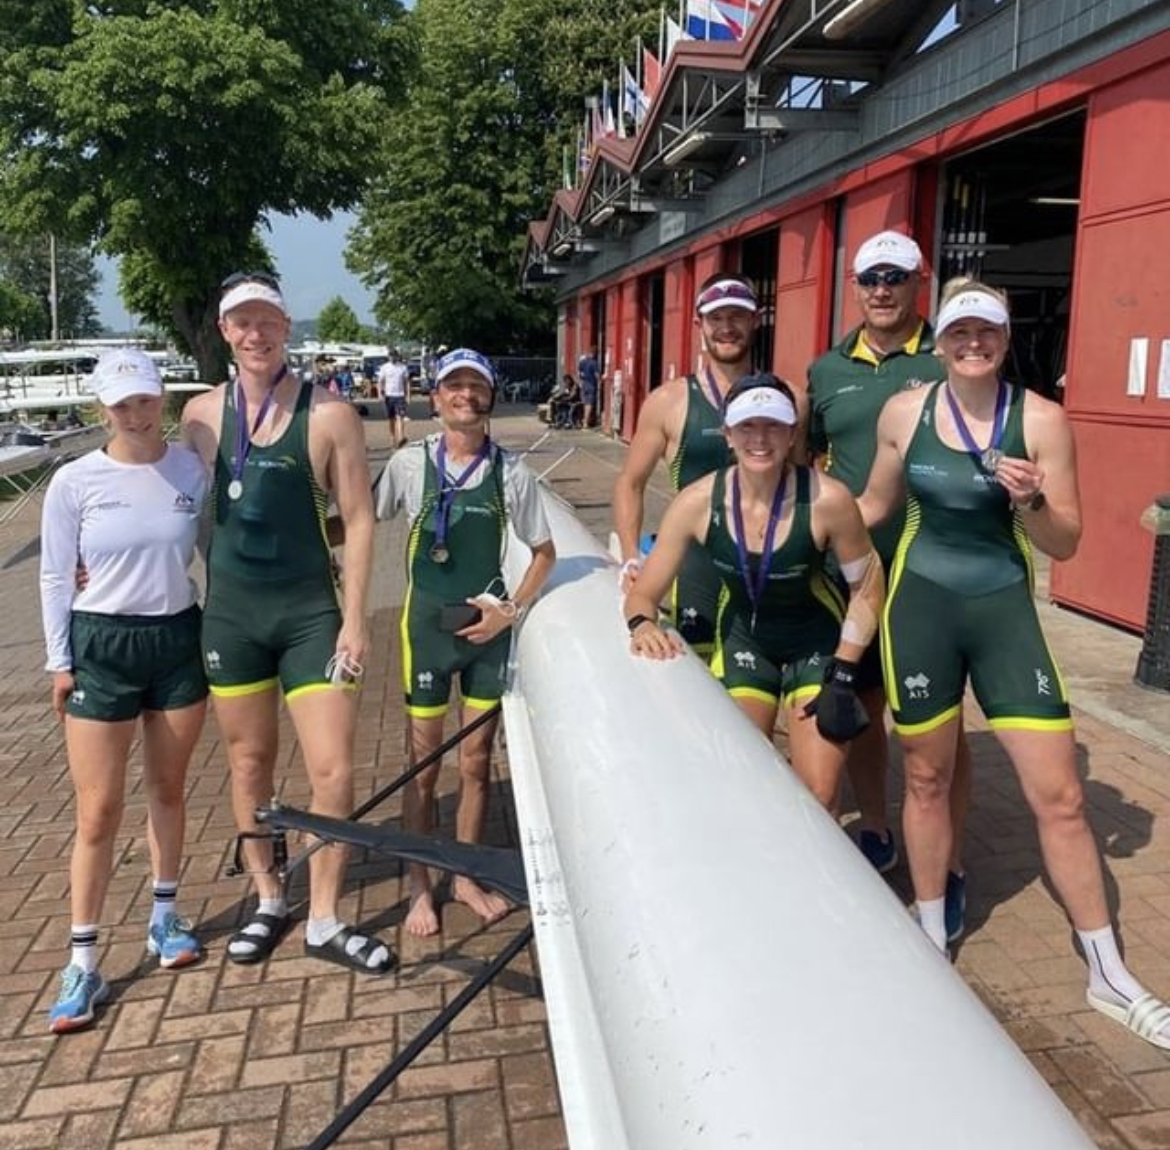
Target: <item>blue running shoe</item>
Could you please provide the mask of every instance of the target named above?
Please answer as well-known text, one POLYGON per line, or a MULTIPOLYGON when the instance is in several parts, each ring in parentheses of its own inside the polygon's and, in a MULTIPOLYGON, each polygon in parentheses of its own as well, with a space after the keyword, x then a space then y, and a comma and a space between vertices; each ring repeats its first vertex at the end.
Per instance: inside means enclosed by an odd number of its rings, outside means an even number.
POLYGON ((879 874, 885 874, 896 866, 899 860, 899 855, 892 831, 887 829, 884 835, 872 831, 862 830, 859 835, 858 846, 864 856, 879 874))
POLYGON ((965 887, 965 876, 949 871, 947 877, 945 892, 945 922, 947 942, 954 942, 963 935, 965 928, 965 908, 966 904, 965 887))
POLYGON ((61 972, 61 988, 57 999, 49 1013, 50 1030, 55 1033, 64 1033, 84 1028, 93 1021, 95 1008, 109 997, 109 987, 98 971, 87 973, 75 964, 70 964, 61 972))
POLYGON ((160 966, 167 968, 180 968, 196 962, 203 956, 202 946, 192 932, 192 924, 173 912, 167 912, 162 924, 150 927, 147 942, 147 949, 150 954, 158 957, 160 966))

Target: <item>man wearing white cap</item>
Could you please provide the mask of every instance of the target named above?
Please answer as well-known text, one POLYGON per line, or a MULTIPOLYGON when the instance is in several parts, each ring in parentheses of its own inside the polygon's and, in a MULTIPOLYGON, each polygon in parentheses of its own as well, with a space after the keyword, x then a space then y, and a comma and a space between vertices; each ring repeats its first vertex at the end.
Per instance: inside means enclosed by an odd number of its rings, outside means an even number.
MULTIPOLYGON (((667 459, 675 492, 732 460, 721 426, 721 405, 732 383, 751 371, 752 348, 759 325, 759 304, 750 280, 730 273, 719 273, 704 282, 696 295, 695 308, 705 359, 702 372, 664 382, 650 393, 639 414, 637 428, 614 488, 614 521, 621 551, 623 590, 628 590, 636 579, 642 563, 640 546, 646 486, 660 460, 667 459)), ((712 652, 720 579, 701 548, 691 549, 670 592, 671 621, 685 640, 705 656, 712 652)))
MULTIPOLYGON (((352 763, 357 691, 368 646, 365 618, 374 526, 363 431, 354 409, 323 388, 304 384, 286 368, 286 345, 290 322, 277 281, 265 273, 238 273, 224 282, 218 322, 236 363, 237 380, 194 398, 184 410, 184 430, 214 473, 214 519, 208 558, 208 585, 203 638, 204 661, 231 766, 233 807, 240 832, 256 832, 254 812, 274 796, 278 700, 283 692, 303 752, 316 813, 345 818, 353 807, 352 763), (345 532, 345 561, 340 606, 324 519, 332 497, 345 532)), ((330 844, 310 859, 310 902, 304 952, 364 973, 385 973, 395 961, 387 945, 344 924, 336 917, 348 858, 344 847, 330 844)), ((290 921, 268 847, 250 839, 243 849, 259 893, 259 905, 229 943, 228 957, 241 964, 267 959, 290 921)))
MULTIPOLYGON (((489 359, 472 349, 458 348, 442 356, 437 364, 435 402, 443 430, 394 454, 378 483, 377 510, 380 519, 404 509, 410 522, 407 558, 409 584, 402 619, 404 689, 415 762, 432 755, 440 745, 454 679, 459 678, 463 727, 497 707, 504 691, 511 632, 538 594, 555 561, 555 551, 536 480, 522 460, 492 443, 486 426, 496 395, 496 377, 489 359), (509 524, 531 551, 530 563, 509 597, 500 564, 509 524)), ((459 754, 461 784, 456 815, 456 838, 474 844, 482 839, 488 808, 491 745, 498 719, 492 717, 462 739, 459 754)), ((421 938, 439 932, 439 917, 427 868, 411 863, 407 932, 421 938)), ((431 834, 439 761, 412 779, 404 798, 404 825, 409 832, 431 834)), ((458 875, 452 881, 452 896, 489 924, 506 914, 510 906, 500 894, 484 889, 471 876, 458 875)))
MULTIPOLYGON (((905 233, 886 229, 868 238, 859 246, 853 260, 853 295, 863 321, 809 368, 810 448, 824 471, 845 483, 856 497, 863 492, 876 451, 876 426, 884 404, 894 394, 945 378, 945 372, 935 354, 934 332, 916 308, 922 281, 923 256, 917 243, 905 233)), ((850 756, 849 774, 860 815, 859 846, 872 865, 882 874, 898 864, 897 846, 887 820, 886 791, 889 757, 884 721, 885 699, 876 641, 863 659, 859 675, 860 695, 871 717, 869 730, 857 740, 850 756)), ((905 519, 902 513, 872 532, 875 547, 888 573, 905 519)), ((965 741, 961 740, 961 763, 956 775, 955 802, 965 803, 970 770, 965 741)), ((961 932, 961 874, 956 863, 949 920, 953 933, 961 932)))

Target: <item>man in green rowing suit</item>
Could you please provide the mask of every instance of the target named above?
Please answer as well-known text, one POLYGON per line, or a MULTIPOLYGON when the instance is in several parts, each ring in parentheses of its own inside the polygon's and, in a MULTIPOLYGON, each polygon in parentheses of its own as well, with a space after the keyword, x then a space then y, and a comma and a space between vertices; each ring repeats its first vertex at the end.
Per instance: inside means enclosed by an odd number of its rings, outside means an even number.
MULTIPOLYGON (((414 761, 419 762, 440 747, 453 679, 459 678, 464 727, 499 703, 504 690, 512 630, 537 596, 555 562, 555 552, 537 481, 522 460, 499 448, 487 435, 487 421, 494 402, 496 381, 490 362, 478 352, 460 347, 438 360, 435 402, 443 431, 394 454, 378 484, 377 517, 389 518, 402 508, 410 521, 407 551, 408 590, 401 621, 404 685, 414 761), (501 563, 509 526, 532 553, 528 567, 510 598, 505 591, 501 563)), ((491 745, 498 719, 492 718, 462 739, 459 755, 461 784, 456 815, 456 838, 474 844, 482 839, 488 808, 491 745)), ((407 931, 420 938, 438 933, 439 920, 430 877, 425 866, 411 864, 407 931)), ((409 832, 431 834, 439 762, 435 762, 410 783, 404 798, 404 825, 409 832)), ((488 923, 498 920, 510 909, 503 897, 461 874, 452 880, 452 895, 488 923)))
MULTIPOLYGON (((673 490, 677 492, 695 480, 733 462, 723 434, 720 409, 727 391, 740 377, 751 373, 752 346, 759 326, 758 303, 752 283, 744 277, 721 272, 705 281, 696 296, 696 320, 700 329, 705 361, 701 373, 669 380, 651 392, 640 413, 636 431, 614 489, 614 519, 621 552, 623 592, 629 592, 641 568, 640 544, 646 487, 660 459, 668 459, 673 490)), ((670 617, 683 639, 705 657, 713 651, 720 578, 703 549, 691 547, 671 591, 670 617)))
MULTIPOLYGON (((861 243, 853 260, 853 296, 863 322, 812 364, 808 372, 809 448, 821 470, 845 483, 856 498, 864 491, 876 450, 876 427, 881 410, 891 395, 945 378, 945 371, 936 355, 932 326, 918 314, 917 299, 922 283, 923 257, 914 239, 896 231, 882 231, 861 243)), ((887 824, 886 791, 889 757, 884 721, 885 701, 878 645, 876 638, 861 661, 858 693, 870 717, 870 726, 852 744, 847 768, 860 815, 859 847, 874 867, 883 873, 895 867, 899 856, 894 837, 887 824)), ((902 512, 872 532, 874 546, 888 575, 904 520, 902 512)), ((969 780, 969 754, 962 738, 955 786, 956 826, 962 826, 969 780)), ((962 871, 955 850, 949 925, 961 932, 962 871)))
MULTIPOLYGON (((182 415, 186 436, 215 474, 203 636, 204 662, 231 768, 233 809, 240 832, 256 832, 254 812, 273 797, 279 697, 283 693, 302 749, 316 813, 345 818, 353 807, 352 767, 357 685, 367 648, 365 613, 373 541, 373 516, 362 426, 353 408, 321 387, 305 384, 286 368, 285 350, 290 324, 278 283, 267 274, 241 273, 226 279, 219 309, 220 329, 235 359, 237 378, 191 400, 182 415), (325 530, 325 514, 332 495, 346 535, 345 564, 340 607, 325 530)), ((345 847, 331 844, 310 858, 310 902, 304 952, 364 973, 384 973, 395 960, 389 946, 340 922, 337 913, 348 859, 345 847)), ((227 957, 238 963, 256 963, 269 956, 290 921, 268 843, 246 841, 244 854, 260 900, 247 922, 229 941, 227 957)))

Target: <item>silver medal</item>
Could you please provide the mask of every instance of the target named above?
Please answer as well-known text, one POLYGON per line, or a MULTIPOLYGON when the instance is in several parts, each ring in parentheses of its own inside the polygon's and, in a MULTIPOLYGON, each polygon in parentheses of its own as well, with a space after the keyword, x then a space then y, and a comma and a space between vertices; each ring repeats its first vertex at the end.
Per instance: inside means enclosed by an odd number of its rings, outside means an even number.
POLYGON ((229 499, 233 501, 237 501, 243 496, 243 485, 241 479, 232 479, 228 485, 227 492, 229 499))
POLYGON ((995 474, 1003 458, 1003 452, 993 447, 989 447, 981 454, 980 461, 983 469, 990 474, 995 474))
POLYGON ((441 544, 436 544, 430 548, 429 557, 432 561, 438 564, 444 564, 450 559, 450 553, 447 547, 441 544))

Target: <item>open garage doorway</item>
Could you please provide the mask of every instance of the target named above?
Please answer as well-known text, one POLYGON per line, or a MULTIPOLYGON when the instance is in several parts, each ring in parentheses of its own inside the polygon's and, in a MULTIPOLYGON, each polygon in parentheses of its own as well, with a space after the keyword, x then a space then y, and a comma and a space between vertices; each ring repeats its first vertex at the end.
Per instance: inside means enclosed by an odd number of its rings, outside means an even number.
POLYGON ((1009 293, 1012 316, 1012 349, 1005 371, 1009 378, 1052 398, 1061 399, 1067 349, 1074 247, 1078 215, 1086 116, 1078 111, 951 159, 943 168, 940 207, 941 244, 937 271, 940 288, 953 276, 970 275, 1009 293))
POLYGON ((772 228, 747 237, 741 242, 740 259, 740 272, 753 282, 760 308, 760 327, 753 349, 753 371, 774 371, 775 310, 779 228, 772 228))

